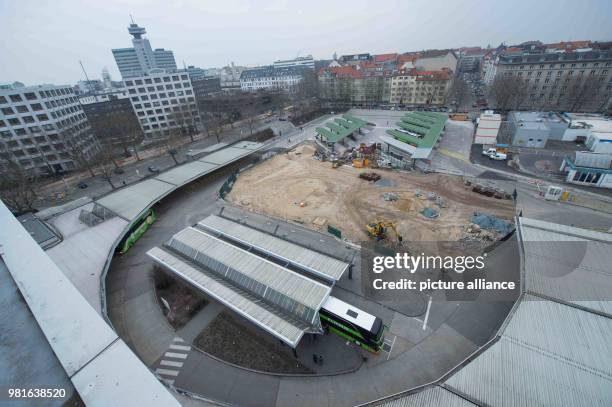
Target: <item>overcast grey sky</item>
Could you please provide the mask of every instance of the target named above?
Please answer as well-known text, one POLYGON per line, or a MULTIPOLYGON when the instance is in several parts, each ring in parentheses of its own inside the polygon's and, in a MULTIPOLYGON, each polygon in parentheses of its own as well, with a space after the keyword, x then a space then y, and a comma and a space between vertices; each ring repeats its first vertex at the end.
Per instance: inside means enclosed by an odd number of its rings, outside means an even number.
POLYGON ((116 81, 120 78, 110 49, 132 46, 127 29, 131 13, 137 23, 145 27, 153 47, 173 50, 178 64, 185 63, 202 67, 220 67, 232 61, 240 65, 254 65, 269 64, 278 59, 310 54, 319 59, 329 59, 335 50, 340 54, 364 52, 381 53, 490 44, 496 46, 503 41, 513 43, 537 39, 547 42, 588 39, 599 40, 612 40, 612 0, 553 1, 543 0, 449 0, 445 1, 429 0, 377 1, 359 0, 258 1, 238 0, 131 0, 80 0, 0 0, 0 84, 19 80, 29 85, 42 83, 71 84, 84 77, 77 62, 81 59, 91 78, 99 78, 102 68, 107 66, 116 81))

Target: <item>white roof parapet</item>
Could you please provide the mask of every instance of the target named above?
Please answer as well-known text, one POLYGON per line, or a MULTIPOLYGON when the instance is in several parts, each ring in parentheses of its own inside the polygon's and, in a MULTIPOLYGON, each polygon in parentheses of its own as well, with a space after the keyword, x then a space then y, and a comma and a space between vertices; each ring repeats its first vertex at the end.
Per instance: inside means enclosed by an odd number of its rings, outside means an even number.
POLYGON ((125 188, 120 189, 99 199, 96 202, 122 217, 128 220, 134 220, 141 212, 176 188, 175 185, 155 179, 148 179, 125 188))
POLYGON ((155 177, 155 179, 170 183, 178 186, 192 181, 217 169, 219 166, 214 164, 198 161, 194 161, 189 163, 178 166, 155 177))
POLYGON ((295 348, 308 328, 307 324, 294 319, 290 319, 275 312, 258 298, 228 284, 220 277, 215 276, 214 273, 199 269, 188 263, 178 256, 158 247, 153 247, 146 254, 163 267, 215 299, 287 344, 295 348))
POLYGON ((88 406, 126 405, 179 406, 178 402, 142 363, 81 295, 68 279, 13 216, 4 204, 0 202, 0 252, 7 267, 56 356, 82 398, 88 406))
POLYGON ((250 246, 276 258, 285 261, 325 280, 334 283, 339 280, 348 268, 349 264, 326 255, 285 240, 215 215, 211 215, 199 222, 198 226, 215 233, 221 234, 231 240, 250 246))
POLYGON ((258 142, 256 146, 251 148, 239 147, 231 146, 217 151, 200 158, 197 160, 204 162, 220 165, 225 165, 231 162, 248 155, 258 150, 264 146, 258 142))
POLYGON ((247 290, 274 304, 285 311, 314 326, 320 326, 318 311, 331 292, 331 287, 318 282, 293 271, 287 269, 197 229, 189 227, 174 235, 166 245, 196 263, 215 272, 227 280, 247 290))

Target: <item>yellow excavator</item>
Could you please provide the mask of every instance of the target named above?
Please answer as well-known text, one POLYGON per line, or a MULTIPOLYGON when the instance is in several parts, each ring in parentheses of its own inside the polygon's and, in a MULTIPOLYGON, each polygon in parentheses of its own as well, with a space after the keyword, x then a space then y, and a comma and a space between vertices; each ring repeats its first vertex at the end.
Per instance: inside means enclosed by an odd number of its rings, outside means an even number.
POLYGON ((369 236, 379 241, 387 238, 387 230, 391 229, 395 234, 399 243, 403 242, 403 237, 398 233, 395 222, 387 221, 383 220, 377 222, 366 224, 366 230, 369 236))

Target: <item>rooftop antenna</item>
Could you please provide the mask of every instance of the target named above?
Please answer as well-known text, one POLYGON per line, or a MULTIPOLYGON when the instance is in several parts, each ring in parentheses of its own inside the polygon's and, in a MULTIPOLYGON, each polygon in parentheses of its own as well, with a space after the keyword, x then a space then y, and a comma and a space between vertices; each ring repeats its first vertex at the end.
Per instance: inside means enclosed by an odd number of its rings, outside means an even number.
POLYGON ((130 14, 131 23, 134 24, 135 24, 134 20, 132 15, 130 14))
POLYGON ((79 60, 79 63, 85 76, 86 80, 91 92, 93 95, 96 102, 98 102, 97 93, 96 95, 95 89, 92 88, 92 85, 90 81, 82 63, 83 62, 79 60))

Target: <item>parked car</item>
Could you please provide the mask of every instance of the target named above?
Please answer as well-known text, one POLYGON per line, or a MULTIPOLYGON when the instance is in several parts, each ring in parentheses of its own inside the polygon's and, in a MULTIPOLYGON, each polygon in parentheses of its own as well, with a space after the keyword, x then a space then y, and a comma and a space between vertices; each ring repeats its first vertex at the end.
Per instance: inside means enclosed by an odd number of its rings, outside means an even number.
POLYGON ((149 172, 154 173, 159 173, 160 171, 157 167, 153 166, 149 166, 148 168, 149 172))
POLYGON ((84 182, 82 181, 77 184, 78 189, 79 188, 81 189, 85 189, 89 186, 84 182))
POLYGON ((498 152, 496 152, 496 153, 489 156, 492 160, 502 160, 502 161, 507 159, 507 154, 498 152))
POLYGON ((483 155, 490 157, 495 154, 497 153, 497 152, 496 148, 489 148, 487 149, 483 149, 482 154, 483 155))

